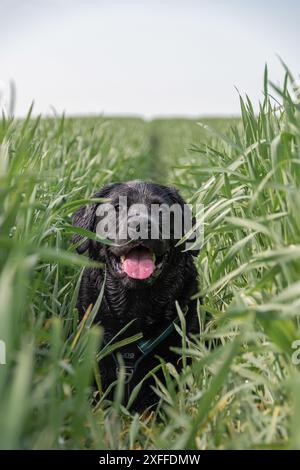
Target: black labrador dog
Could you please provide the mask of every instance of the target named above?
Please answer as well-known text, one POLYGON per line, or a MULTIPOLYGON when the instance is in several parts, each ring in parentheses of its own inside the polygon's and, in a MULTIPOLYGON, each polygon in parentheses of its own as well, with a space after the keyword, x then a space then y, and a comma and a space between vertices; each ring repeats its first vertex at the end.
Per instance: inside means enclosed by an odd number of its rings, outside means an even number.
MULTIPOLYGON (((171 210, 168 219, 164 218, 162 207, 166 209, 174 207, 181 209, 180 219, 184 213, 185 202, 175 188, 139 181, 132 181, 125 183, 114 183, 106 186, 96 193, 92 198, 105 198, 105 201, 81 207, 73 216, 73 225, 99 234, 99 240, 85 239, 78 234, 74 235, 73 240, 79 253, 87 252, 90 259, 105 263, 106 269, 96 268, 85 268, 80 287, 77 305, 81 318, 91 303, 95 304, 105 279, 104 293, 100 307, 95 319, 104 328, 104 343, 110 343, 114 337, 116 342, 142 332, 142 339, 123 347, 101 360, 100 366, 102 386, 105 390, 118 376, 120 363, 118 354, 122 355, 122 360, 125 372, 125 404, 136 385, 156 366, 160 364, 160 358, 180 368, 179 356, 170 350, 171 347, 180 347, 182 340, 173 324, 178 320, 177 301, 185 316, 187 334, 197 334, 199 330, 196 301, 190 299, 198 290, 197 273, 194 263, 193 256, 197 254, 197 250, 185 250, 185 244, 176 246, 183 233, 176 234, 175 217, 171 210), (152 207, 158 208, 158 216, 153 217, 152 207), (168 233, 162 233, 168 224, 168 233)), ((151 377, 144 381, 132 407, 140 411, 154 404, 158 399, 151 386, 154 382, 151 377)))

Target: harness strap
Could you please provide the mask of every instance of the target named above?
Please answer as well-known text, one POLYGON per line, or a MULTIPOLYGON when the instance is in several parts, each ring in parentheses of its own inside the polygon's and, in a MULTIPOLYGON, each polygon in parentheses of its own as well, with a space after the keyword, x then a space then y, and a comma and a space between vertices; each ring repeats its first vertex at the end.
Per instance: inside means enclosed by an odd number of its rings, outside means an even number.
POLYGON ((154 338, 146 340, 141 339, 137 344, 137 346, 143 355, 144 356, 148 355, 152 350, 166 338, 170 335, 170 333, 174 331, 174 326, 173 321, 170 325, 157 336, 154 338))
MULTIPOLYGON (((136 348, 134 353, 133 351, 120 353, 122 356, 124 362, 125 376, 125 384, 128 397, 129 395, 129 386, 135 370, 140 362, 147 356, 165 339, 175 330, 174 323, 179 323, 179 317, 177 317, 162 331, 158 335, 153 338, 146 340, 141 339, 137 343, 133 343, 130 347, 136 348)), ((116 375, 118 375, 120 371, 119 364, 114 351, 111 354, 116 366, 116 375)), ((107 301, 108 307, 110 311, 109 303, 107 301)))
MULTIPOLYGON (((175 330, 174 323, 179 319, 176 319, 161 332, 156 336, 147 340, 140 339, 137 343, 130 345, 130 351, 120 352, 122 356, 124 362, 125 376, 125 384, 128 386, 135 370, 139 363, 147 356, 164 340, 175 330)), ((111 354, 116 365, 116 372, 117 376, 120 371, 119 363, 116 357, 115 351, 111 353, 111 354)))

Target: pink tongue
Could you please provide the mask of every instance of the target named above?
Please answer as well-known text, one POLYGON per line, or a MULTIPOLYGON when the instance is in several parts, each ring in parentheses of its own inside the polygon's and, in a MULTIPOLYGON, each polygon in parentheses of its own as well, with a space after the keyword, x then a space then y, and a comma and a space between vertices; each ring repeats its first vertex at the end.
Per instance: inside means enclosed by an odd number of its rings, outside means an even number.
POLYGON ((127 254, 123 263, 123 268, 127 275, 132 278, 141 280, 150 277, 154 270, 154 263, 152 259, 151 254, 149 250, 145 248, 134 248, 127 254))

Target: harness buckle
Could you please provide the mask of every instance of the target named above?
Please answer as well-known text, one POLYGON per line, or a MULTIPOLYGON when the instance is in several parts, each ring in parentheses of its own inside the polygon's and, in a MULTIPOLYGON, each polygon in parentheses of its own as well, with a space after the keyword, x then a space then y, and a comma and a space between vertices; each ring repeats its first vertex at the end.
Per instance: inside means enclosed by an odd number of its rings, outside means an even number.
MULTIPOLYGON (((134 367, 132 366, 124 366, 125 379, 124 383, 127 384, 129 383, 133 375, 134 371, 134 367)), ((116 369, 116 375, 118 376, 120 372, 120 368, 118 366, 116 369)))

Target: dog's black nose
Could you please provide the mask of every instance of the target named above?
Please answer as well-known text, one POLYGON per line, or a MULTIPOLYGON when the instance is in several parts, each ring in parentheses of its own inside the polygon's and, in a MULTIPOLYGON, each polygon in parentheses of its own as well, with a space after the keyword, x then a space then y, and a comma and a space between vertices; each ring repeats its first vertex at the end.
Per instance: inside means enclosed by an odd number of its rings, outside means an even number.
POLYGON ((141 216, 133 216, 128 219, 128 228, 130 231, 134 231, 138 234, 139 234, 140 238, 151 238, 152 223, 149 217, 141 216))
POLYGON ((133 220, 135 221, 129 221, 128 225, 130 228, 134 228, 139 232, 141 232, 141 230, 145 230, 148 233, 150 238, 151 230, 151 222, 150 220, 146 221, 139 221, 133 220))

